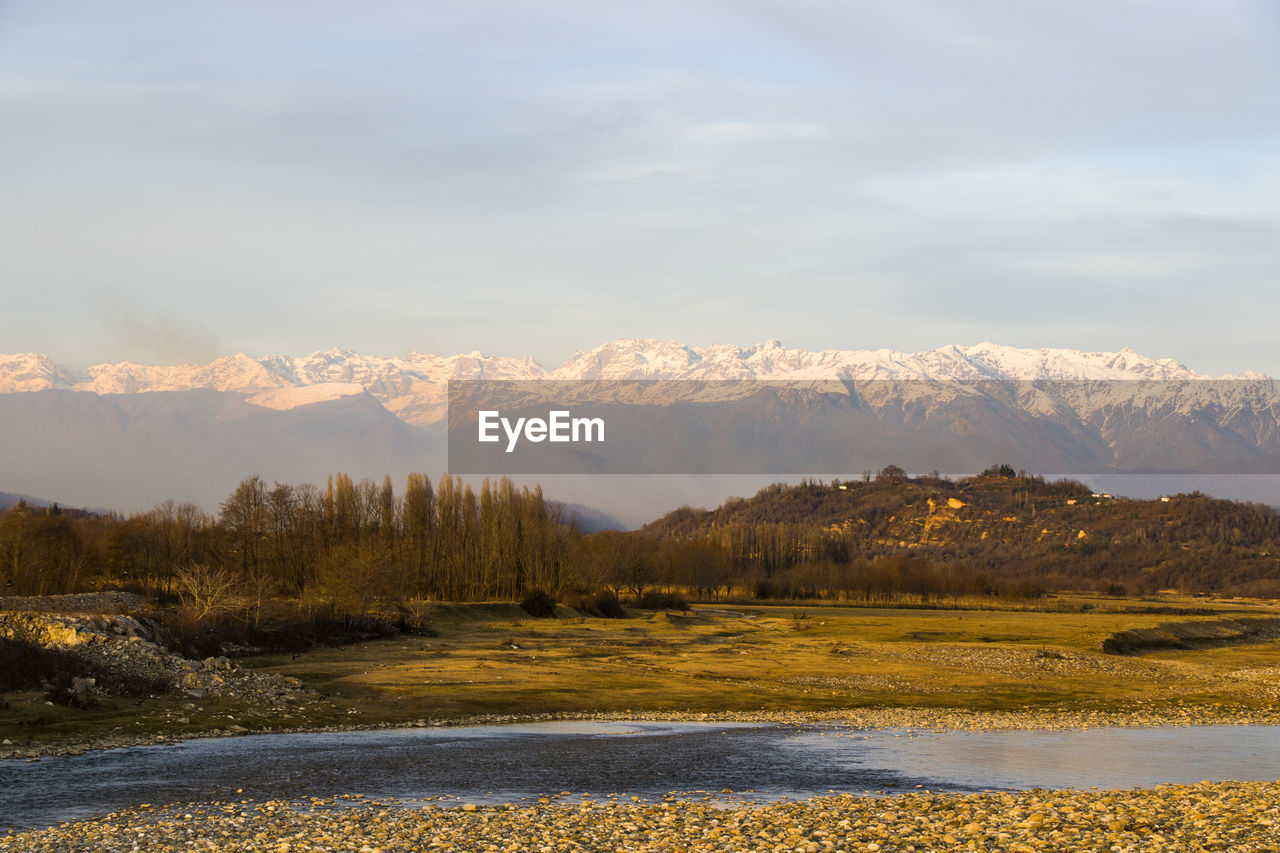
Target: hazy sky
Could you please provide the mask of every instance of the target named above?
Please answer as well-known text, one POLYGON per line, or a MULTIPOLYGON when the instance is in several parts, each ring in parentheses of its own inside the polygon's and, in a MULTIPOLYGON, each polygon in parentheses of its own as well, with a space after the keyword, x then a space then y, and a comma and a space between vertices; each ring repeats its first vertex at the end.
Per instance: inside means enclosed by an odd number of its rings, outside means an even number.
POLYGON ((1137 350, 1215 373, 1254 368, 1280 374, 1280 7, 1271 0, 770 2, 234 2, 0 2, 0 352, 40 350, 75 367, 103 360, 198 361, 229 352, 302 354, 336 345, 376 354, 473 351, 534 356, 547 365, 620 335, 746 345, 775 336, 791 347, 920 349, 986 340, 1017 345, 1137 350))

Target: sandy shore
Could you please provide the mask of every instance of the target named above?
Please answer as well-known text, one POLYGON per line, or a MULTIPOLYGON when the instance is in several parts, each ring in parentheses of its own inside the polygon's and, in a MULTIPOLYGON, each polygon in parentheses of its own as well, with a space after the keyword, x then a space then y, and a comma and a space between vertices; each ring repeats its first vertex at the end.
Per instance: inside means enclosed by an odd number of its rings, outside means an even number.
POLYGON ((1207 783, 1121 791, 1033 791, 1013 794, 939 795, 926 792, 882 798, 842 795, 760 805, 733 802, 732 792, 649 803, 566 795, 523 805, 406 808, 395 803, 366 802, 350 797, 301 803, 232 801, 162 808, 141 807, 96 819, 0 838, 0 851, 273 851, 352 851, 358 853, 417 851, 805 851, 1091 851, 1274 850, 1280 847, 1280 782, 1207 783))

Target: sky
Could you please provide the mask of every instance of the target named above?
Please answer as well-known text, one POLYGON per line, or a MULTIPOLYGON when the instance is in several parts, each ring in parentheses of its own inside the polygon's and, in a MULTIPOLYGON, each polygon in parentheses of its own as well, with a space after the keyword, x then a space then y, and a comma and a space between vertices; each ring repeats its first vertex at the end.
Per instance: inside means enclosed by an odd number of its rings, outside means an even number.
POLYGON ((789 347, 916 350, 988 340, 1021 347, 1131 348, 1217 374, 1256 368, 1280 377, 1280 294, 1280 7, 1270 0, 941 1, 509 2, 81 2, 0 0, 0 352, 41 351, 74 368, 103 361, 200 362, 229 352, 302 354, 337 346, 377 355, 471 352, 534 357, 548 366, 619 336, 747 345, 776 337, 789 347))

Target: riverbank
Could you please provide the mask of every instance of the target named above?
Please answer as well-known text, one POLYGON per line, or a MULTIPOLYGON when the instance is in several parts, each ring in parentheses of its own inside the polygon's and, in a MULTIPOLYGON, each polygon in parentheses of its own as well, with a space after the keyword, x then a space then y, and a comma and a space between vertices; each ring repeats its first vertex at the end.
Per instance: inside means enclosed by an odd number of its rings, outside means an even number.
POLYGON ((1280 846, 1280 782, 1205 783, 1118 791, 1042 791, 948 795, 925 792, 886 797, 832 796, 764 804, 736 803, 732 792, 709 793, 699 799, 668 798, 658 804, 564 795, 524 805, 407 808, 395 802, 366 802, 351 796, 302 802, 225 801, 156 808, 148 806, 42 830, 0 837, 0 850, 27 853, 211 850, 382 853, 428 850, 481 851, 763 851, 937 851, 963 849, 1025 853, 1038 850, 1071 851, 1264 850, 1280 846))
MULTIPOLYGON (((0 723, 0 758, 20 758, 244 734, 578 719, 722 720, 797 723, 831 720, 858 727, 927 729, 1062 728, 1280 722, 1280 642, 1269 639, 1211 648, 1168 649, 1133 655, 1105 654, 1102 643, 1120 631, 1154 628, 1169 614, 1089 610, 1041 612, 920 610, 824 607, 699 607, 690 612, 632 611, 627 618, 533 619, 513 605, 436 605, 428 613, 434 635, 409 635, 288 654, 176 662, 137 637, 79 631, 77 649, 113 649, 110 660, 161 662, 175 690, 136 698, 105 696, 83 708, 51 703, 39 692, 6 695, 0 723)), ((1252 604, 1240 614, 1268 615, 1276 609, 1252 604)), ((1226 606, 1218 605, 1198 620, 1222 619, 1226 606)), ((122 629, 120 616, 102 623, 122 629)), ((162 672, 156 662, 139 673, 162 672)))

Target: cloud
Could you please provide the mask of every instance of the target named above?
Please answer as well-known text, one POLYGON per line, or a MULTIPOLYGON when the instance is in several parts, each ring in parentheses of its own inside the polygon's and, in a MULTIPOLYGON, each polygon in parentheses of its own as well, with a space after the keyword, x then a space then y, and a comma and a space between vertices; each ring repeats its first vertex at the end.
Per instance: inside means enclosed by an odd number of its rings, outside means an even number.
MULTIPOLYGON (((417 349, 530 353, 549 364, 616 331, 706 344, 783 337, 795 346, 927 347, 981 339, 1088 346, 1144 319, 1147 293, 1203 308, 1208 288, 1222 301, 1261 301, 1280 270, 1274 239, 1280 220, 1280 97, 1274 4, 1081 0, 1078 4, 956 4, 942 0, 846 3, 725 0, 687 4, 435 3, 126 4, 114 16, 85 16, 66 3, 15 3, 0 23, 0 186, 0 279, 21 283, 25 315, 0 316, 0 335, 43 350, 81 346, 85 323, 104 323, 101 361, 129 352, 195 358, 226 341, 252 352, 305 351, 321 342, 379 351, 417 349), (130 304, 69 324, 97 287, 128 295, 130 304), (1042 340, 1067 327, 1081 340, 1042 340), (852 333, 849 316, 871 317, 852 333), (1091 298, 1108 299, 1102 318, 1091 298)), ((1164 318, 1162 354, 1202 342, 1223 352, 1222 370, 1280 367, 1244 360, 1240 317, 1214 325, 1203 310, 1164 318)))

